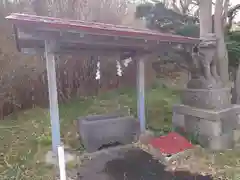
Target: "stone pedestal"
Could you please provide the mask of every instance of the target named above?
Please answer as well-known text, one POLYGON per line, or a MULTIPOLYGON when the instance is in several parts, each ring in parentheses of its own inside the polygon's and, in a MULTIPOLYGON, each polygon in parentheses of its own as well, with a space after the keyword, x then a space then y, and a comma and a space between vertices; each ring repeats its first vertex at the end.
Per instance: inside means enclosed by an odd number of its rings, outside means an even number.
POLYGON ((230 96, 231 98, 231 93, 229 88, 221 88, 219 89, 185 89, 183 90, 181 95, 182 101, 183 104, 191 106, 198 108, 207 109, 217 110, 227 108, 231 106, 231 101, 230 96))
POLYGON ((194 49, 190 57, 192 57, 188 64, 192 79, 187 84, 187 89, 183 90, 181 97, 182 105, 176 105, 173 109, 173 126, 178 127, 187 134, 194 135, 194 139, 198 141, 203 147, 207 147, 213 150, 225 150, 233 147, 237 138, 234 131, 238 130, 239 122, 240 106, 234 105, 231 104, 231 97, 230 88, 224 88, 224 84, 222 82, 217 70, 217 59, 215 58, 217 43, 217 39, 215 34, 208 33, 201 37, 202 39, 198 47, 194 49))
POLYGON ((221 150, 233 148, 234 144, 234 131, 238 128, 239 124, 240 106, 238 105, 230 105, 230 89, 222 88, 223 89, 209 90, 205 89, 201 90, 197 89, 188 89, 183 93, 182 100, 183 104, 179 105, 175 105, 173 108, 173 126, 181 129, 187 133, 194 136, 202 146, 208 148, 212 150, 221 150))

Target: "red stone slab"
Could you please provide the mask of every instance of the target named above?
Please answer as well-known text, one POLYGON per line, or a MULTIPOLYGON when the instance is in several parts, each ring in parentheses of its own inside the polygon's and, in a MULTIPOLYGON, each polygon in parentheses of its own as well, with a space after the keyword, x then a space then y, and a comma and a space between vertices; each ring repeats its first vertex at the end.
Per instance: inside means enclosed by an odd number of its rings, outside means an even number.
POLYGON ((177 154, 186 150, 194 148, 193 147, 193 145, 186 139, 177 133, 173 132, 171 133, 168 134, 168 135, 155 138, 152 138, 150 141, 149 145, 150 145, 155 149, 159 150, 162 154, 168 155, 172 156, 171 155, 177 154))

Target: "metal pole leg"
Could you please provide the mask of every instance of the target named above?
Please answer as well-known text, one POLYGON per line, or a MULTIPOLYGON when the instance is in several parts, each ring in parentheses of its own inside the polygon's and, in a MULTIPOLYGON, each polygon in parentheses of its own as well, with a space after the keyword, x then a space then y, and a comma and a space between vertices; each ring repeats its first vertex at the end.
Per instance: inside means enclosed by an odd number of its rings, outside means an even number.
POLYGON ((145 132, 146 128, 145 111, 145 78, 145 70, 144 59, 142 58, 138 59, 137 60, 137 82, 138 100, 138 117, 140 121, 140 124, 141 132, 145 132))
POLYGON ((57 89, 56 76, 55 61, 55 57, 53 51, 55 44, 54 42, 46 40, 45 43, 45 54, 47 70, 48 84, 48 86, 50 109, 51 129, 52 131, 52 148, 55 155, 57 155, 58 149, 58 145, 59 147, 61 143, 60 138, 60 128, 59 117, 58 100, 57 89))

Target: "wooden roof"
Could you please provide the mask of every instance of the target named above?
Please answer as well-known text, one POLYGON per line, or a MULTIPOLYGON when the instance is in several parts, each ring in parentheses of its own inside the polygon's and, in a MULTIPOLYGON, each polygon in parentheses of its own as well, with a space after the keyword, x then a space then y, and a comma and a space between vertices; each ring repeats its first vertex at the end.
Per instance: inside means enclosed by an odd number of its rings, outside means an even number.
POLYGON ((44 49, 44 40, 53 40, 57 42, 58 47, 56 51, 61 52, 77 52, 81 50, 90 50, 135 51, 157 52, 168 45, 183 44, 192 46, 199 43, 199 39, 174 35, 171 34, 159 33, 160 32, 141 29, 137 29, 123 26, 118 26, 110 24, 97 23, 93 22, 87 22, 75 20, 71 20, 23 14, 12 14, 6 17, 14 25, 15 33, 18 49, 20 52, 24 49, 44 49))

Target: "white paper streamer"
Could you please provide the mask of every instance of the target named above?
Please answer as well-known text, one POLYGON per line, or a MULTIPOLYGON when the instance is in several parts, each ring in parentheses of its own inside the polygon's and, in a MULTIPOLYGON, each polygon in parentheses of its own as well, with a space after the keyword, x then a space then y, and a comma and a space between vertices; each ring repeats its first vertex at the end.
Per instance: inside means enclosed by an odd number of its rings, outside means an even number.
POLYGON ((125 67, 128 67, 129 63, 132 62, 132 58, 131 57, 129 58, 124 60, 124 63, 123 63, 125 67))
POLYGON ((97 67, 96 78, 95 76, 96 80, 100 80, 100 61, 98 61, 97 63, 97 67))
POLYGON ((117 59, 116 64, 117 70, 117 74, 118 76, 122 76, 123 71, 122 73, 122 67, 119 61, 117 59))

